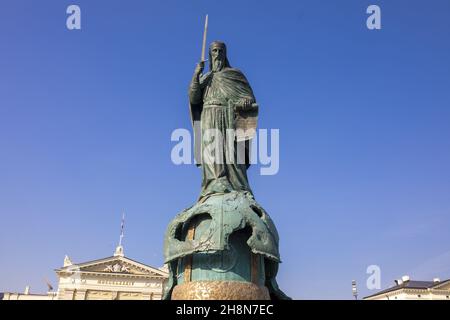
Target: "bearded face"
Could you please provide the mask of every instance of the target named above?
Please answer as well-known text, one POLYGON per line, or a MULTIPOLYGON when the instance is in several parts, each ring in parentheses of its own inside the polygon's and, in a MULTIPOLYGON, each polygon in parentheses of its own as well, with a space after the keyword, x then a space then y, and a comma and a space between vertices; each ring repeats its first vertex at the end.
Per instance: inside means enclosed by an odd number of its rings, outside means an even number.
POLYGON ((221 71, 224 66, 225 62, 225 51, 223 47, 217 46, 215 46, 211 48, 211 49, 212 69, 213 72, 221 71))

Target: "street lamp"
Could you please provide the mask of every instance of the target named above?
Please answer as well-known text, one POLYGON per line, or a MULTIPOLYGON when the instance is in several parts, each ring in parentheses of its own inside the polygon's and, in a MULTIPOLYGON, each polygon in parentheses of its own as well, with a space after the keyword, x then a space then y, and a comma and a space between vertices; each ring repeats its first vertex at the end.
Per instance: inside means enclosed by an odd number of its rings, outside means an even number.
POLYGON ((358 292, 357 293, 356 281, 354 280, 352 280, 352 295, 354 296, 355 300, 357 300, 358 292))

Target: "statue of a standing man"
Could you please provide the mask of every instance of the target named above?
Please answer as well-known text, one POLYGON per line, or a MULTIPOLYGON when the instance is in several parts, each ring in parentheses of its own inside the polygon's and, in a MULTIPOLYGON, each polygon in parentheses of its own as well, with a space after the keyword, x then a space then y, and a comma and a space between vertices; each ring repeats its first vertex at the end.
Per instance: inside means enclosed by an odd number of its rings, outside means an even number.
POLYGON ((209 47, 209 72, 202 74, 204 66, 203 60, 197 65, 189 90, 191 116, 194 126, 196 149, 201 151, 201 157, 195 157, 202 170, 202 187, 199 200, 192 206, 179 213, 170 223, 167 229, 164 242, 165 263, 169 265, 169 278, 164 290, 164 299, 186 300, 193 299, 256 299, 260 300, 277 299, 290 299, 279 289, 276 278, 280 261, 278 232, 268 213, 256 201, 251 191, 247 176, 247 170, 250 164, 249 149, 249 142, 255 133, 258 109, 252 89, 242 72, 230 66, 226 53, 226 47, 223 42, 215 41, 209 47))
POLYGON ((191 110, 191 117, 193 122, 200 122, 200 129, 199 140, 201 154, 202 182, 201 199, 215 193, 225 193, 233 191, 247 191, 251 193, 246 171, 250 164, 249 157, 249 142, 256 127, 256 118, 258 110, 253 92, 244 74, 239 70, 231 67, 228 61, 225 42, 213 41, 209 49, 209 72, 202 74, 204 67, 204 61, 197 64, 189 89, 189 95, 191 110))

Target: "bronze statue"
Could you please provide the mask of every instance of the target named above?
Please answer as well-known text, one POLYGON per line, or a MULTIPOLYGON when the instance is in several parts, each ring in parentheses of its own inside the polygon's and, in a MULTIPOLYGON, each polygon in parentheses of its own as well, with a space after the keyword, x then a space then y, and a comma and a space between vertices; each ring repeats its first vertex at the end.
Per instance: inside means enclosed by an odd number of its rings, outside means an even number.
POLYGON ((209 72, 203 75, 204 61, 197 63, 189 89, 189 96, 192 122, 199 121, 201 125, 201 147, 202 187, 200 199, 215 193, 223 193, 233 191, 251 191, 248 181, 246 171, 250 164, 249 147, 249 141, 256 125, 255 121, 258 110, 253 92, 244 74, 239 70, 231 67, 226 54, 226 45, 219 41, 213 41, 209 49, 209 72), (247 118, 254 121, 244 128, 239 128, 239 124, 248 124, 247 118), (237 132, 238 136, 227 134, 237 129, 242 129, 237 132), (214 150, 214 158, 208 155, 208 150, 214 150), (219 135, 208 134, 208 130, 219 135), (240 137, 251 131, 250 135, 240 137))
MULTIPOLYGON (((189 89, 190 112, 201 155, 197 161, 202 170, 202 186, 199 199, 195 204, 179 213, 171 222, 166 230, 164 249, 165 261, 168 265, 170 276, 164 291, 163 299, 290 299, 277 287, 276 276, 280 262, 278 233, 269 215, 255 200, 248 182, 247 171, 250 164, 249 157, 249 142, 255 133, 258 109, 253 92, 244 74, 237 69, 231 67, 227 57, 227 48, 223 42, 215 41, 209 46, 209 71, 203 75, 204 63, 204 51, 200 63, 197 64, 189 89), (196 132, 195 123, 200 123, 200 130, 196 132)), ((205 48, 206 31, 203 44, 205 48)))

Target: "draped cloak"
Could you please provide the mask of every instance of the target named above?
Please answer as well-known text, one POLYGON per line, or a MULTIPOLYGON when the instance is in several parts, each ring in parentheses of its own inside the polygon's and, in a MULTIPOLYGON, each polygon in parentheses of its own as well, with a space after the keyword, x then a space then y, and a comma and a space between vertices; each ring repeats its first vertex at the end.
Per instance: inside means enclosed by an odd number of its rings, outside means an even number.
POLYGON ((190 109, 194 132, 195 159, 198 165, 202 167, 202 189, 200 198, 216 193, 223 193, 233 191, 251 191, 248 182, 246 171, 250 164, 249 143, 255 132, 258 112, 256 104, 246 109, 242 108, 242 100, 249 100, 255 103, 255 97, 247 79, 239 69, 226 67, 220 71, 207 73, 201 76, 198 84, 194 89, 191 84, 190 93, 190 109), (221 132, 222 143, 219 143, 218 138, 211 136, 211 129, 221 132), (213 149, 214 164, 204 156, 213 149), (227 129, 236 129, 234 138, 227 135, 227 129), (219 158, 222 163, 216 163, 219 158))

